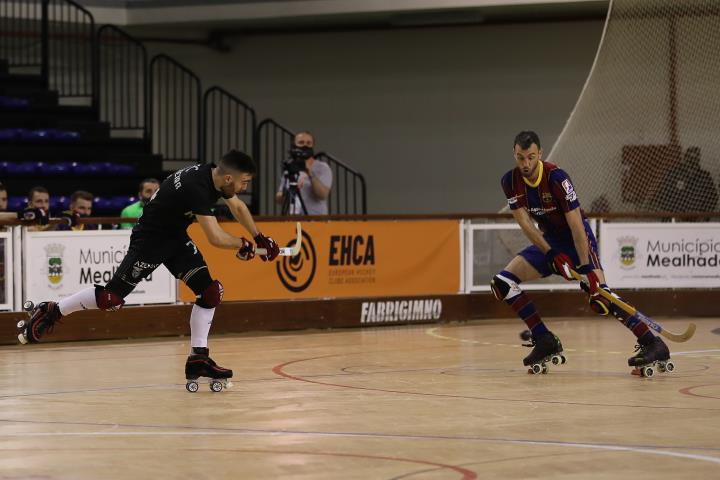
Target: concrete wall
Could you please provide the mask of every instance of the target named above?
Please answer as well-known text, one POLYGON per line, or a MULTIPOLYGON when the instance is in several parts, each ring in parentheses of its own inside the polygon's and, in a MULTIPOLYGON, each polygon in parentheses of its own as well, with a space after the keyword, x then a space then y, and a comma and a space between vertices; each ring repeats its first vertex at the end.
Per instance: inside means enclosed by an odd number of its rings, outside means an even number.
MULTIPOLYGON (((586 21, 336 32, 255 34, 229 38, 233 51, 223 54, 198 46, 151 43, 151 50, 168 53, 200 74, 206 88, 217 83, 256 107, 260 118, 271 117, 292 129, 308 129, 316 133, 318 149, 329 151, 366 174, 369 187, 369 212, 376 213, 495 211, 505 204, 499 185, 500 176, 512 166, 511 143, 516 131, 535 128, 549 149, 560 132, 579 94, 591 66, 601 34, 603 21, 586 21)), ((183 32, 156 31, 152 34, 167 36, 183 32)))

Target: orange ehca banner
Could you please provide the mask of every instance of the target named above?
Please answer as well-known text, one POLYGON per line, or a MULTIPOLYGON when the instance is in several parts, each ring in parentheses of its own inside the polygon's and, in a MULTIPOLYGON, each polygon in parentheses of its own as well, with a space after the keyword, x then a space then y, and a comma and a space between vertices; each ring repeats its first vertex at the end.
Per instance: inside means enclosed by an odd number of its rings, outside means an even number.
MULTIPOLYGON (((198 224, 193 224, 188 231, 207 262, 212 277, 224 285, 224 299, 229 301, 307 298, 397 296, 455 294, 460 290, 460 223, 455 220, 426 221, 362 221, 302 222, 302 249, 296 257, 278 257, 274 262, 264 262, 258 257, 246 263, 235 258, 235 251, 215 248, 210 245, 198 224)), ((275 239, 280 246, 292 246, 295 242, 295 222, 259 222, 258 227, 263 233, 275 239)), ((221 223, 222 228, 236 236, 249 235, 240 225, 235 223, 221 223)), ((179 300, 189 302, 194 301, 194 294, 182 283, 179 300)))

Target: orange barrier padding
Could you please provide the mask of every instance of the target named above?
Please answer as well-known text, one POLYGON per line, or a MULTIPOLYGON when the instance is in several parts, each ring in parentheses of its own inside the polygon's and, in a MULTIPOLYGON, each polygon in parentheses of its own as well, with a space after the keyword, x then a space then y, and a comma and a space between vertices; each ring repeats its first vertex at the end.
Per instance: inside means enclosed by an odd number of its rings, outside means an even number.
MULTIPOLYGON (((229 301, 248 300, 273 300, 292 299, 456 294, 460 289, 460 226, 458 220, 434 220, 430 221, 302 222, 303 240, 301 253, 296 257, 279 257, 275 262, 264 262, 258 257, 248 262, 239 261, 235 256, 235 251, 211 247, 198 224, 191 225, 189 232, 207 262, 212 277, 219 280, 225 288, 224 298, 229 301)), ((260 222, 257 227, 266 235, 273 237, 280 246, 292 246, 295 235, 295 222, 260 222)), ((240 225, 224 223, 221 227, 235 236, 249 235, 240 225)), ((195 300, 194 294, 184 285, 180 285, 180 300, 190 302, 195 300)))

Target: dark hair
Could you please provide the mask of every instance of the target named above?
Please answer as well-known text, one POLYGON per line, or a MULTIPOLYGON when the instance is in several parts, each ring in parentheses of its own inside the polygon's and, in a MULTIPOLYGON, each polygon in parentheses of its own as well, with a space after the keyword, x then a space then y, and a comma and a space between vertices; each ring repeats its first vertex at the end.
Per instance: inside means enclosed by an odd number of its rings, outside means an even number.
POLYGON ((237 172, 250 174, 253 175, 258 171, 255 163, 251 157, 245 153, 237 150, 231 150, 223 156, 218 165, 222 171, 232 170, 237 172))
POLYGON ((537 145, 538 149, 540 149, 541 145, 539 137, 534 131, 522 131, 517 134, 514 140, 513 147, 517 145, 523 150, 527 150, 533 143, 537 145))
POLYGON ((35 193, 45 193, 49 195, 49 191, 44 187, 40 186, 36 186, 31 188, 28 194, 28 201, 32 201, 33 198, 35 193))
POLYGON ((0 191, 7 191, 7 189, 4 184, 0 182, 0 191))
POLYGON ((70 202, 73 203, 77 201, 75 200, 81 199, 86 200, 92 202, 94 197, 93 197, 92 193, 88 192, 89 191, 78 190, 73 193, 70 198, 70 202))
POLYGON ((146 178, 141 181, 138 187, 138 192, 142 192, 145 183, 153 183, 160 184, 159 180, 155 178, 149 177, 150 178, 146 178))

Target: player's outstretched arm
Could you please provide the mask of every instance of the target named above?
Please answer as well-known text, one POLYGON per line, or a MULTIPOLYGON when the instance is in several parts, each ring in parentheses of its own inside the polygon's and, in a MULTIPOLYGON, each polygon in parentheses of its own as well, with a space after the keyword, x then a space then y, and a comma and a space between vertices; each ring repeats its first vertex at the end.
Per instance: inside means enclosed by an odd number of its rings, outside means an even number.
POLYGON ((259 233, 259 231, 246 204, 236 196, 229 199, 224 199, 234 218, 254 237, 259 233))
POLYGON ((214 216, 202 215, 196 215, 196 218, 211 245, 219 248, 234 249, 241 249, 245 244, 243 238, 231 235, 223 230, 214 216))

